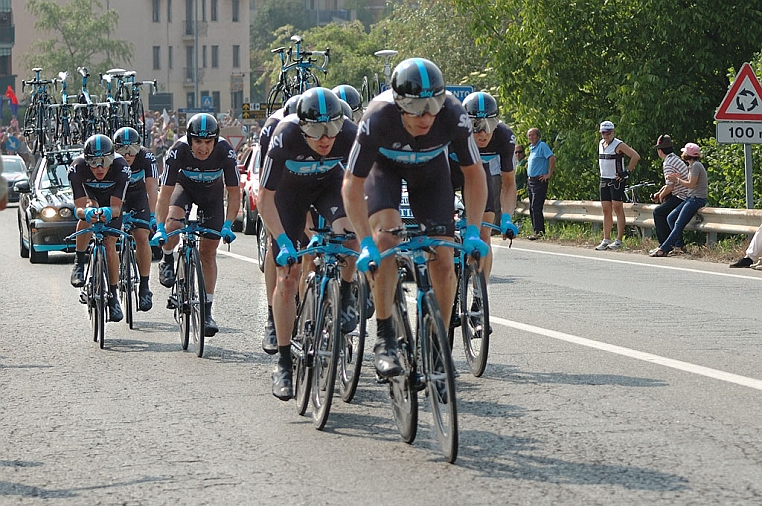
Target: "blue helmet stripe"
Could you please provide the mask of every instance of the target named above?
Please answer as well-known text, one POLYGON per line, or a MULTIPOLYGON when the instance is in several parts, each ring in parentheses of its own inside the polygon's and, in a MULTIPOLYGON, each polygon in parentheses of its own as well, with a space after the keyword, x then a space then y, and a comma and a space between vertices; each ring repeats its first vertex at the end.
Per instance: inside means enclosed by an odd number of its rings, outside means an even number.
POLYGON ((480 112, 484 112, 485 110, 484 98, 484 94, 479 92, 478 97, 478 111, 480 112))
POLYGON ((96 142, 95 150, 96 152, 95 154, 97 155, 101 153, 102 151, 101 144, 101 140, 100 136, 96 136, 95 140, 96 142))
POLYGON ((324 115, 327 113, 327 109, 325 95, 323 90, 318 89, 317 92, 318 99, 319 105, 319 111, 320 115, 324 115))
POLYGON ((202 115, 201 117, 200 134, 205 134, 207 130, 207 117, 206 115, 202 115))
POLYGON ((343 100, 347 101, 348 102, 345 89, 344 88, 340 88, 339 91, 339 97, 343 100))
POLYGON ((421 84, 423 89, 426 90, 430 89, 431 85, 430 84, 429 76, 424 63, 422 59, 414 59, 414 61, 419 70, 421 78, 421 84))

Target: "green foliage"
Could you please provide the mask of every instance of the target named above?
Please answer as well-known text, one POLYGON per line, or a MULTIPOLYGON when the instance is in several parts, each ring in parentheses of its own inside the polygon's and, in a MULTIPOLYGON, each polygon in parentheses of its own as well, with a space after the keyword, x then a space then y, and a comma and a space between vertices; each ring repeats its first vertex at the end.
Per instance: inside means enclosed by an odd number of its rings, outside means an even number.
POLYGON ((70 75, 76 75, 76 67, 87 66, 93 75, 111 68, 125 66, 132 61, 133 45, 129 42, 110 38, 109 33, 115 29, 118 23, 118 14, 114 10, 105 11, 100 0, 72 0, 63 5, 53 0, 27 0, 26 9, 37 18, 35 25, 36 30, 50 34, 50 38, 36 41, 24 58, 30 67, 40 67, 44 69, 43 78, 49 78, 64 70, 69 71, 70 75))
POLYGON ((254 18, 251 24, 251 48, 257 50, 268 50, 276 45, 272 42, 275 38, 275 33, 278 29, 287 25, 291 25, 294 34, 307 30, 311 25, 309 21, 303 0, 267 0, 254 11, 254 18))

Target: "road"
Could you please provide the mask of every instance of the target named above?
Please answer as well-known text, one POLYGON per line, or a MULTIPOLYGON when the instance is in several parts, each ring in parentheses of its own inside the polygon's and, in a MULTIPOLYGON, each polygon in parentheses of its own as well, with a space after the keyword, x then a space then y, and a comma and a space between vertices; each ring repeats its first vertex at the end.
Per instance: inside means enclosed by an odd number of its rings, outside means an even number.
POLYGON ((336 402, 324 431, 315 431, 310 418, 297 416, 293 402, 279 402, 270 393, 270 373, 275 361, 259 349, 266 311, 263 278, 255 262, 255 238, 240 234, 228 254, 224 247, 219 254, 220 279, 215 297, 215 315, 222 331, 208 342, 204 359, 181 350, 172 314, 163 307, 168 292, 153 273, 154 310, 136 315, 137 329, 130 331, 125 323, 108 323, 104 351, 90 340, 87 315, 68 279, 74 255, 52 254, 50 264, 34 265, 19 257, 15 207, 0 213, 0 301, 0 504, 273 504, 348 505, 493 504, 574 505, 761 504, 762 500, 762 340, 759 304, 762 273, 678 258, 656 259, 625 252, 601 252, 517 239, 510 250, 498 239, 490 295, 494 329, 490 362, 482 379, 468 374, 462 348, 455 348, 461 450, 454 466, 443 462, 431 427, 427 404, 422 396, 419 436, 411 446, 400 441, 383 386, 375 384, 369 371, 370 353, 354 403, 336 402))

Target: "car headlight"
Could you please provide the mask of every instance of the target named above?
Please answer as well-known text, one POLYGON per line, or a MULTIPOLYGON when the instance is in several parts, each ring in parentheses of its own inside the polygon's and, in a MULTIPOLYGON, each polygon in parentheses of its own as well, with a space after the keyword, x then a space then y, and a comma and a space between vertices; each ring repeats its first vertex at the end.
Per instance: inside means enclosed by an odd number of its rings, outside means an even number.
POLYGON ((58 215, 58 211, 56 208, 52 207, 46 207, 42 209, 40 214, 43 218, 50 219, 54 218, 58 215))
POLYGON ((66 207, 65 207, 61 209, 60 209, 59 213, 62 218, 70 218, 73 216, 73 212, 70 208, 66 207))

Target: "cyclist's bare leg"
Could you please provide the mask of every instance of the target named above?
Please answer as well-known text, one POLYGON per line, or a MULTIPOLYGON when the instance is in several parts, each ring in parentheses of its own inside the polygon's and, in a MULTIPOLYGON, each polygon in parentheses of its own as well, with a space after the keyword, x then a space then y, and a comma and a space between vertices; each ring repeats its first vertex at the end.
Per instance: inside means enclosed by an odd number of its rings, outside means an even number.
MULTIPOLYGON (((489 281, 493 260, 491 241, 491 237, 492 229, 488 227, 480 227, 480 237, 489 247, 489 251, 486 257, 481 260, 481 266, 485 274, 485 279, 489 281)), ((485 212, 483 215, 482 221, 488 223, 494 223, 495 219, 495 213, 491 212, 485 212)))
MULTIPOLYGON (((185 210, 179 206, 169 206, 165 226, 166 230, 168 234, 183 227, 182 221, 185 217, 185 210)), ((164 252, 168 252, 175 249, 179 241, 179 236, 175 235, 176 236, 169 237, 166 242, 162 247, 164 252)))
POLYGON ((151 249, 149 243, 149 229, 133 229, 132 234, 135 240, 136 246, 136 260, 140 276, 149 276, 150 272, 152 255, 151 249))
POLYGON ((613 210, 617 217, 617 239, 621 241, 624 237, 626 228, 626 219, 623 205, 623 201, 612 201, 611 203, 613 210))
POLYGON ((277 266, 277 284, 273 296, 273 313, 275 324, 278 346, 288 346, 290 342, 296 314, 295 295, 298 288, 301 275, 301 269, 296 265, 291 266, 277 266))
MULTIPOLYGON (((272 252, 273 248, 268 247, 266 252, 265 259, 264 271, 266 290, 267 305, 272 307, 273 303, 273 293, 275 289, 277 281, 277 277, 276 266, 272 252)), ((269 234, 266 239, 266 240, 270 241, 269 234)))
POLYGON ((108 270, 109 285, 112 287, 117 285, 119 277, 119 257, 116 250, 116 244, 117 238, 112 236, 106 236, 104 240, 108 270))
MULTIPOLYGON (((396 259, 391 256, 382 260, 376 272, 368 277, 371 283, 377 319, 387 319, 391 317, 398 274, 396 259)), ((400 240, 392 234, 379 231, 393 229, 402 225, 402 221, 398 209, 385 209, 375 213, 369 217, 371 228, 374 232, 374 239, 380 252, 383 252, 397 245, 400 240)))
MULTIPOLYGON (((453 249, 449 247, 437 247, 435 250, 436 255, 430 257, 428 262, 430 278, 436 299, 440 306, 443 322, 449 322, 450 320, 452 306, 457 287, 457 282, 453 266, 454 262, 453 249)), ((439 239, 451 241, 452 237, 435 237, 439 239)), ((445 323, 445 328, 447 327, 447 323, 445 323)))
POLYGON ((220 239, 218 238, 211 239, 207 238, 201 238, 199 245, 199 253, 206 291, 207 294, 214 294, 217 277, 217 269, 216 254, 220 239))
MULTIPOLYGON (((91 237, 91 233, 85 233, 75 237, 75 243, 76 251, 82 252, 86 250, 91 237)), ((76 227, 76 232, 90 227, 91 224, 83 220, 78 220, 76 227)))
MULTIPOLYGON (((355 270, 356 257, 346 257, 345 259, 346 265, 341 268, 341 279, 347 282, 352 282, 355 270)), ((352 231, 353 229, 351 222, 346 216, 335 220, 332 225, 332 228, 335 233, 345 233, 345 231, 352 231)), ((359 251, 359 242, 356 238, 345 242, 344 246, 355 251, 359 251)))
POLYGON ((610 240, 611 231, 613 224, 612 205, 612 201, 601 201, 601 203, 603 214, 603 236, 605 240, 610 240))

